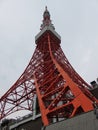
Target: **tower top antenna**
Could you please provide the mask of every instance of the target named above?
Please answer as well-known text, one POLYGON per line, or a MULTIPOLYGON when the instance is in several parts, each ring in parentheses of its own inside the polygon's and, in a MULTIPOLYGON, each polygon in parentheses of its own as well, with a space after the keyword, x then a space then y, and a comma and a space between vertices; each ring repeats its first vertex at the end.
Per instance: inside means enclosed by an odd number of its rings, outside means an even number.
POLYGON ((50 14, 47 8, 47 6, 45 6, 45 10, 43 14, 43 20, 41 26, 41 31, 44 27, 49 26, 51 26, 53 30, 55 29, 52 23, 50 18, 50 14))
POLYGON ((45 6, 45 10, 47 10, 47 6, 45 6))

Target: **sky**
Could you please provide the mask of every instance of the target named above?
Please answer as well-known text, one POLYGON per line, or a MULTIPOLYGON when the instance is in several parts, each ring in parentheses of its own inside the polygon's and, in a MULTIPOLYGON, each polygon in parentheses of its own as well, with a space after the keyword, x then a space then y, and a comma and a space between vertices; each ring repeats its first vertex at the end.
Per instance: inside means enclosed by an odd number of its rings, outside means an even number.
POLYGON ((56 32, 61 35, 61 47, 69 61, 74 68, 85 81, 89 83, 94 80, 98 77, 98 21, 98 1, 96 0, 0 0, 0 97, 12 86, 23 72, 28 64, 32 56, 36 46, 35 45, 35 37, 39 32, 43 17, 43 13, 45 9, 45 6, 47 6, 51 16, 52 23, 54 24, 56 32))

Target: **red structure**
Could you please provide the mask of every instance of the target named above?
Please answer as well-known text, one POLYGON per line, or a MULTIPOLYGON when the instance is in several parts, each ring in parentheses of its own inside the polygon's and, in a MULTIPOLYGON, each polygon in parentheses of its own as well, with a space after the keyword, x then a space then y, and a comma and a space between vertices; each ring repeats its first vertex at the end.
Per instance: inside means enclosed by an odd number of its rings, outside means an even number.
POLYGON ((60 46, 61 40, 61 38, 57 32, 56 32, 54 27, 52 23, 51 24, 50 14, 46 7, 45 11, 43 15, 43 22, 41 26, 41 30, 37 36, 35 37, 36 47, 35 51, 31 59, 29 64, 23 73, 13 86, 0 98, 0 119, 1 119, 10 114, 16 111, 23 110, 30 110, 32 111, 34 100, 34 98, 37 94, 39 103, 41 115, 42 115, 42 120, 45 126, 55 121, 72 117, 83 112, 87 112, 94 109, 93 103, 98 101, 97 100, 90 92, 91 86, 86 83, 77 73, 73 68, 64 54, 60 46))

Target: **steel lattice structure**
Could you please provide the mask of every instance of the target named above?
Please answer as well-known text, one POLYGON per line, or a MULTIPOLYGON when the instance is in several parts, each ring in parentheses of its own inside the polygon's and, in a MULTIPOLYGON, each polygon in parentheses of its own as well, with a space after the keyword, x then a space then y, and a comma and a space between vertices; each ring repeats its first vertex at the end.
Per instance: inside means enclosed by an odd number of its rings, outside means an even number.
POLYGON ((37 94, 39 103, 41 115, 42 115, 42 120, 45 126, 53 122, 54 121, 58 121, 65 118, 69 118, 74 116, 83 112, 87 112, 91 110, 93 110, 94 106, 93 107, 93 102, 97 102, 97 99, 90 93, 89 89, 91 89, 91 86, 86 83, 77 73, 73 68, 64 54, 62 50, 60 45, 61 41, 61 39, 57 32, 56 32, 54 27, 52 23, 51 24, 50 14, 46 7, 44 14, 43 15, 43 22, 41 26, 41 30, 39 34, 35 37, 36 47, 35 51, 29 63, 29 64, 23 73, 13 86, 0 98, 0 119, 1 119, 10 114, 16 111, 23 110, 23 109, 32 111, 34 100, 33 101, 35 94, 36 96, 37 94))

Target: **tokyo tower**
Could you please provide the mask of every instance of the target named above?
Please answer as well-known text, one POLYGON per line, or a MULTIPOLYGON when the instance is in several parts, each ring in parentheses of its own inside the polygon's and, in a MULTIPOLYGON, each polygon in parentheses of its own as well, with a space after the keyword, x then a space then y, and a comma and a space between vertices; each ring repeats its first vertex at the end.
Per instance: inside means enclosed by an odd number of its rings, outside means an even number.
POLYGON ((35 39, 36 47, 33 55, 28 65, 23 73, 15 83, 0 99, 0 119, 1 119, 17 111, 22 110, 28 110, 33 111, 32 109, 34 104, 35 98, 37 95, 43 124, 46 126, 55 121, 56 122, 61 120, 64 119, 70 118, 78 114, 81 114, 82 112, 86 112, 90 111, 94 109, 94 103, 98 103, 97 99, 90 93, 91 86, 84 81, 74 69, 71 65, 66 57, 63 52, 60 45, 61 43, 61 39, 60 35, 56 32, 54 26, 51 21, 50 16, 50 14, 46 6, 44 13, 43 14, 43 20, 41 25, 40 32, 36 35, 35 39))

